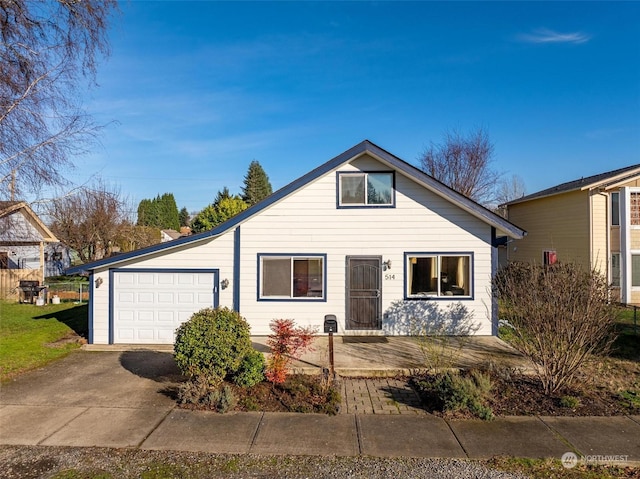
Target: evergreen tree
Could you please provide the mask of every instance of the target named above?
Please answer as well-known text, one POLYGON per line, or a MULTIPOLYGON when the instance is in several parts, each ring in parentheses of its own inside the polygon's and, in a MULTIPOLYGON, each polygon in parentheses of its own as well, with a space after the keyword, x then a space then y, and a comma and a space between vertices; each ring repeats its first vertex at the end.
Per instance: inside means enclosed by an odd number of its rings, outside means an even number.
POLYGON ((161 196, 159 194, 153 199, 144 199, 139 202, 137 224, 139 226, 148 226, 160 229, 173 229, 178 230, 180 226, 179 214, 173 193, 166 193, 161 196))
POLYGON ((194 217, 191 223, 192 232, 197 233, 207 231, 215 227, 240 213, 245 210, 248 206, 239 195, 231 196, 229 190, 225 187, 223 190, 218 192, 215 202, 206 207, 194 217))
POLYGON ((179 212, 179 221, 180 227, 185 227, 189 226, 190 220, 190 216, 186 207, 183 207, 179 212))
POLYGON ((242 199, 250 206, 254 205, 271 194, 272 192, 272 188, 268 177, 258 161, 253 160, 250 165, 247 173, 244 179, 244 185, 242 189, 242 199))

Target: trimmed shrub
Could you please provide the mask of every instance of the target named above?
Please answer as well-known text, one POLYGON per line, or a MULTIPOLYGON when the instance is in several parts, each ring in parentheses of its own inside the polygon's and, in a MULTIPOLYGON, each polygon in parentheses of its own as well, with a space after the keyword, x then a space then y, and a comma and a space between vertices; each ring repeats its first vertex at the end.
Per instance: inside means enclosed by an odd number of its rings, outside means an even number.
POLYGON ((228 376, 235 374, 240 368, 245 358, 253 350, 250 339, 250 328, 247 322, 236 312, 227 308, 207 308, 193 314, 191 318, 180 326, 177 331, 174 347, 176 362, 182 373, 192 378, 204 379, 211 385, 217 386, 228 376))
POLYGON ((493 413, 490 407, 485 404, 490 394, 491 384, 489 376, 479 371, 472 371, 469 375, 463 375, 449 372, 419 380, 414 383, 423 401, 435 410, 442 411, 467 411, 480 418, 486 420, 493 420, 493 413))
POLYGON ((264 370, 265 372, 265 360, 264 355, 252 348, 245 356, 239 368, 232 378, 233 382, 239 386, 245 388, 251 387, 261 382, 265 379, 264 370))

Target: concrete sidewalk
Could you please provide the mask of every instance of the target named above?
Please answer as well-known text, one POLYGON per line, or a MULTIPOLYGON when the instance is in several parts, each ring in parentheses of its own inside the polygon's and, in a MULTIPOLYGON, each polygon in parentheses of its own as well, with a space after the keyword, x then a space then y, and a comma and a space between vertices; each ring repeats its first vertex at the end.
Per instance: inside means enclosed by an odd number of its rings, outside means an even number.
POLYGON ((132 448, 242 454, 354 456, 460 458, 482 459, 500 455, 533 458, 560 458, 569 451, 590 460, 606 463, 640 465, 640 417, 507 417, 488 422, 476 420, 447 420, 427 414, 419 415, 340 414, 335 416, 311 414, 253 412, 224 414, 167 407, 148 408, 35 406, 3 405, 0 409, 0 444, 132 448))

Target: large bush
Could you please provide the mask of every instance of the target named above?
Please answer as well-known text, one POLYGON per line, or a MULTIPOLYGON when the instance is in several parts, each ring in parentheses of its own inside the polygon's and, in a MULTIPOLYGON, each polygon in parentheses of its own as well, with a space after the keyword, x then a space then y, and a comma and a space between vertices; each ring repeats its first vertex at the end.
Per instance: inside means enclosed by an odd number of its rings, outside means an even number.
POLYGON ((212 385, 218 385, 228 376, 232 376, 238 372, 246 357, 252 354, 253 349, 250 338, 250 328, 247 322, 236 312, 227 308, 207 308, 193 314, 191 318, 178 328, 174 347, 176 363, 183 373, 191 378, 197 378, 205 381, 212 385))
POLYGON ((594 355, 605 352, 611 344, 612 330, 616 317, 616 309, 609 301, 609 287, 605 278, 596 271, 586 270, 575 264, 565 263, 549 266, 521 263, 513 263, 502 269, 493 281, 494 291, 501 303, 501 316, 510 326, 510 343, 536 365, 539 377, 547 394, 553 393, 570 384, 581 366, 594 355))

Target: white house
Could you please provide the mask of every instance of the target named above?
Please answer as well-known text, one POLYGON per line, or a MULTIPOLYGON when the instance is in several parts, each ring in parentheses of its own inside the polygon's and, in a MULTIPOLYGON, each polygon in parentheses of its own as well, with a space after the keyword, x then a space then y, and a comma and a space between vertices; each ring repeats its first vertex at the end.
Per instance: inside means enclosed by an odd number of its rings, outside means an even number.
POLYGON ((417 314, 437 319, 462 312, 473 321, 473 334, 496 334, 496 310, 489 287, 497 266, 497 245, 509 238, 522 238, 526 232, 372 143, 365 140, 228 221, 209 231, 69 269, 68 274, 88 272, 90 276, 90 343, 173 343, 175 329, 196 310, 206 307, 227 306, 240 312, 249 321, 253 335, 269 335, 269 321, 278 318, 294 319, 297 324, 322 327, 325 314, 337 315, 339 334, 409 335, 408 321, 417 314))

